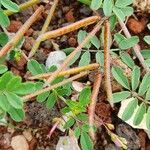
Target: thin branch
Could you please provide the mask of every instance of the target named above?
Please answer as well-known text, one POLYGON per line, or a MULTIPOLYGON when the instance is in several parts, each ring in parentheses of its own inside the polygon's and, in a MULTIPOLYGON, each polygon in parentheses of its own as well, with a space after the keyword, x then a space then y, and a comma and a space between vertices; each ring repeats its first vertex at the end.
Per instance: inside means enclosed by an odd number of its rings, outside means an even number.
POLYGON ((88 72, 82 72, 82 73, 75 75, 63 81, 49 87, 45 88, 41 90, 39 90, 34 93, 27 95, 23 97, 22 98, 24 102, 29 101, 29 99, 30 99, 39 95, 46 92, 54 89, 64 85, 71 82, 84 76, 88 74, 88 72))
POLYGON ((51 83, 58 75, 62 70, 66 70, 65 69, 69 63, 75 56, 78 52, 80 52, 82 48, 91 38, 92 37, 97 33, 98 30, 99 32, 99 28, 100 30, 102 24, 106 18, 105 18, 101 19, 101 20, 94 28, 83 41, 75 50, 71 53, 63 63, 59 69, 57 70, 48 78, 47 83, 51 83))
POLYGON ((24 24, 18 31, 12 39, 0 50, 0 57, 4 56, 5 55, 10 51, 12 47, 16 45, 18 42, 23 36, 34 22, 38 19, 39 15, 41 14, 44 9, 43 5, 42 7, 41 5, 35 12, 24 24))
POLYGON ((105 83, 105 87, 107 95, 107 98, 113 108, 112 97, 113 99, 112 94, 111 80, 110 77, 111 77, 110 72, 110 25, 108 20, 106 20, 104 24, 104 71, 105 83))
MULTIPOLYGON (((30 7, 32 7, 32 6, 41 2, 41 0, 30 0, 24 3, 19 5, 19 12, 25 10, 30 7)), ((9 16, 15 13, 17 12, 13 12, 9 10, 4 10, 4 13, 9 16)))
MULTIPOLYGON (((40 33, 39 36, 45 33, 46 32, 49 25, 53 16, 54 12, 59 1, 60 0, 54 0, 54 2, 50 10, 49 11, 49 12, 44 24, 40 33)), ((28 57, 31 58, 35 53, 40 45, 41 41, 37 40, 36 40, 31 50, 31 52, 30 52, 28 57)))
MULTIPOLYGON (((78 67, 63 71, 59 73, 57 77, 69 75, 75 74, 79 73, 83 71, 94 70, 100 67, 100 65, 96 63, 92 64, 90 64, 86 66, 78 67)), ((33 76, 32 76, 27 79, 33 80, 38 79, 42 79, 50 77, 52 74, 53 73, 43 73, 45 74, 40 74, 33 76)))
MULTIPOLYGON (((140 51, 141 51, 140 47, 137 43, 133 48, 134 51, 142 66, 145 70, 146 72, 150 72, 150 70, 146 65, 145 67, 144 60, 144 59, 140 51)), ((119 20, 119 23, 126 37, 129 38, 131 37, 131 35, 128 30, 126 26, 123 21, 119 20)))
POLYGON ((90 103, 88 111, 89 115, 89 126, 91 127, 89 132, 91 137, 93 140, 94 142, 95 140, 95 135, 93 127, 94 127, 94 121, 95 123, 94 119, 95 113, 95 108, 97 100, 98 92, 99 94, 99 89, 101 84, 101 80, 102 78, 100 73, 98 73, 95 78, 94 85, 93 84, 93 89, 91 97, 91 103, 90 103))
MULTIPOLYGON (((83 19, 70 25, 64 27, 51 31, 45 33, 39 36, 36 41, 37 43, 41 43, 41 42, 46 40, 49 39, 55 38, 57 37, 65 34, 76 30, 82 27, 87 26, 94 23, 99 20, 100 20, 100 17, 96 16, 91 16, 93 17, 89 17, 85 19, 83 19)), ((36 47, 37 47, 35 44, 31 51, 29 55, 29 58, 31 58, 34 54, 36 51, 36 47)))

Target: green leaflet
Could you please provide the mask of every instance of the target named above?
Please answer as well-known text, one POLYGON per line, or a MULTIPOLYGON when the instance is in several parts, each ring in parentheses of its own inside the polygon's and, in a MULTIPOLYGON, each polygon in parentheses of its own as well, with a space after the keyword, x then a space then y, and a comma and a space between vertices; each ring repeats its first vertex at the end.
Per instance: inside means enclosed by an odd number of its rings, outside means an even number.
POLYGON ((147 111, 146 118, 146 125, 149 130, 150 128, 150 108, 149 106, 147 111))
POLYGON ((79 101, 82 106, 84 106, 88 105, 90 101, 91 91, 90 87, 85 87, 80 93, 79 97, 79 101))
POLYGON ((13 93, 9 92, 5 92, 5 94, 10 105, 15 108, 18 109, 22 109, 23 107, 23 100, 21 99, 22 98, 13 93))
POLYGON ((8 112, 13 120, 17 122, 23 121, 24 117, 25 117, 25 113, 23 109, 16 109, 12 107, 11 107, 8 112))
POLYGON ((134 117, 133 124, 137 126, 138 125, 140 124, 143 119, 144 115, 146 112, 146 107, 145 103, 141 103, 138 109, 138 111, 137 111, 135 116, 134 117))
POLYGON ((123 62, 131 68, 132 68, 136 65, 135 64, 133 60, 130 55, 126 52, 122 52, 121 54, 120 52, 120 56, 123 62))
POLYGON ((136 90, 139 84, 140 80, 140 68, 136 66, 134 66, 131 77, 131 80, 132 90, 136 90))
POLYGON ((133 0, 117 0, 115 4, 116 7, 120 7, 123 8, 133 3, 133 0))
POLYGON ((3 65, 0 65, 0 74, 1 74, 5 73, 8 69, 7 66, 3 65))
POLYGON ((140 95, 144 95, 148 88, 150 83, 150 73, 146 73, 143 78, 141 84, 140 83, 138 94, 140 95))
POLYGON ((10 22, 8 16, 3 13, 4 12, 0 10, 0 24, 2 27, 6 27, 9 26, 10 22))
POLYGON ((123 92, 119 92, 113 93, 113 103, 117 103, 128 98, 131 94, 129 91, 121 91, 123 92))
POLYGON ((89 135, 85 132, 83 132, 81 133, 80 142, 82 150, 93 150, 93 145, 92 140, 91 140, 89 135))
POLYGON ((137 99, 133 98, 131 98, 131 100, 125 108, 124 112, 123 113, 121 119, 122 117, 122 120, 126 121, 130 119, 133 114, 134 110, 135 110, 138 104, 138 103, 137 99))
POLYGON ((82 67, 80 66, 85 66, 89 64, 91 60, 90 52, 88 51, 86 51, 81 57, 81 58, 79 62, 79 66, 82 67))
POLYGON ((100 8, 102 4, 102 0, 92 0, 91 3, 90 7, 92 10, 96 10, 100 8))
POLYGON ((120 68, 116 66, 113 66, 112 68, 112 72, 113 76, 117 81, 117 82, 123 86, 124 88, 129 89, 130 89, 129 83, 127 78, 124 74, 123 70, 120 68))
POLYGON ((52 109, 55 104, 57 100, 57 96, 55 92, 52 92, 48 97, 48 98, 46 102, 46 104, 47 108, 52 109))
POLYGON ((13 12, 18 12, 19 10, 19 6, 15 3, 10 0, 1 0, 1 4, 7 9, 13 12))
POLYGON ((104 0, 103 5, 103 11, 106 17, 107 16, 111 16, 112 15, 113 5, 114 5, 112 0, 104 0))

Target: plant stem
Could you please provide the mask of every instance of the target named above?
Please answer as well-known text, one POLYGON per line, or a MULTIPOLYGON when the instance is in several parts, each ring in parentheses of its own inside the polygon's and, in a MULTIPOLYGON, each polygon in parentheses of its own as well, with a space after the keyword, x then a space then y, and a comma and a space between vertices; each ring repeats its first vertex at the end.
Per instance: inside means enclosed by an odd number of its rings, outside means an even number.
POLYGON ((110 34, 110 24, 108 20, 106 20, 104 24, 104 71, 105 83, 105 87, 107 95, 107 98, 110 103, 110 104, 113 108, 112 98, 113 100, 112 93, 111 81, 110 76, 111 78, 110 71, 110 51, 109 53, 110 47, 110 38, 109 40, 110 34))
MULTIPOLYGON (((63 71, 59 73, 57 77, 69 75, 80 73, 80 72, 85 71, 97 69, 99 66, 100 68, 100 65, 96 63, 92 64, 90 64, 86 66, 78 67, 63 71)), ((53 74, 51 73, 44 73, 46 74, 41 74, 30 77, 28 79, 32 80, 39 79, 47 78, 51 76, 53 74)))
MULTIPOLYGON (((141 64, 145 70, 146 72, 150 72, 150 70, 146 65, 145 67, 144 60, 144 59, 140 51, 141 51, 140 47, 137 43, 133 48, 134 51, 141 64)), ((128 30, 126 26, 123 21, 119 20, 119 23, 124 33, 127 38, 131 38, 131 35, 128 30)))
POLYGON ((38 19, 39 16, 42 12, 44 8, 43 6, 40 6, 35 12, 25 23, 18 31, 12 39, 0 50, 0 57, 4 56, 5 55, 10 51, 12 47, 16 45, 18 42, 23 36, 34 22, 38 19))
MULTIPOLYGON (((57 37, 65 34, 76 30, 82 27, 87 26, 94 23, 99 20, 100 20, 100 17, 96 16, 91 16, 93 17, 89 17, 85 19, 83 19, 77 22, 67 26, 51 31, 45 33, 41 35, 37 38, 36 42, 39 43, 48 39, 55 38, 57 37)), ((29 58, 31 58, 34 54, 36 51, 36 45, 34 45, 34 46, 29 54, 29 58)))
POLYGON ((75 49, 66 59, 58 70, 57 70, 48 78, 47 83, 51 83, 58 75, 62 70, 66 70, 65 69, 69 63, 75 56, 78 52, 80 52, 82 48, 91 38, 92 37, 94 36, 101 27, 102 24, 105 19, 104 17, 102 20, 101 18, 101 20, 94 28, 87 36, 80 45, 76 48, 75 49))
MULTIPOLYGON (((37 4, 41 2, 41 0, 30 0, 24 3, 19 5, 19 12, 24 10, 28 8, 34 6, 32 5, 37 4)), ((9 16, 15 13, 17 12, 13 12, 9 10, 4 10, 4 13, 9 16)))
MULTIPOLYGON (((39 36, 45 33, 46 32, 49 25, 53 16, 55 10, 59 0, 54 0, 54 2, 50 10, 49 11, 48 15, 45 22, 39 35, 39 36)), ((37 50, 41 42, 42 41, 36 40, 31 50, 31 53, 30 51, 28 58, 29 56, 29 58, 33 56, 37 50)))
POLYGON ((29 99, 30 99, 36 96, 46 92, 54 89, 64 85, 73 81, 84 76, 88 74, 88 72, 82 72, 82 73, 75 75, 63 81, 49 87, 45 88, 41 90, 36 91, 36 92, 22 97, 22 98, 24 102, 29 101, 29 99))
POLYGON ((93 89, 91 97, 91 102, 89 106, 88 112, 89 116, 89 126, 91 127, 89 131, 90 135, 93 140, 94 142, 95 140, 95 134, 93 129, 94 125, 95 120, 94 122, 95 110, 95 108, 97 100, 97 95, 98 97, 99 90, 101 83, 101 81, 102 77, 100 73, 98 73, 95 78, 94 85, 93 84, 93 89))

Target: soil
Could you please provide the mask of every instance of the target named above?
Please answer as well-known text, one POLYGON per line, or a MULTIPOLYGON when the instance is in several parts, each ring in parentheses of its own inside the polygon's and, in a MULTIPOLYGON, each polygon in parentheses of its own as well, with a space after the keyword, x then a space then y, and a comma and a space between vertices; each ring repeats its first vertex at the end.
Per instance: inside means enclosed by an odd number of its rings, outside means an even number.
MULTIPOLYGON (((18 123, 10 122, 16 127, 14 128, 0 126, 0 150, 12 150, 11 143, 12 137, 19 135, 23 135, 24 130, 30 130, 32 137, 31 141, 28 140, 29 150, 55 150, 59 137, 66 134, 56 129, 49 140, 47 136, 53 124, 52 120, 56 117, 60 117, 59 108, 55 107, 51 110, 47 109, 44 104, 39 103, 35 101, 31 102, 27 103, 25 110, 26 110, 26 118, 22 123, 18 123)), ((101 118, 105 122, 114 124, 115 128, 114 132, 118 135, 123 137, 127 139, 128 145, 128 150, 136 150, 140 149, 145 150, 145 149, 150 150, 150 142, 145 132, 140 130, 136 130, 132 128, 128 125, 122 122, 117 116, 119 106, 115 106, 114 110, 112 110, 106 99, 106 94, 104 90, 103 91, 104 87, 103 83, 101 89, 99 92, 98 101, 96 107, 96 112, 97 116, 101 118)), ((87 17, 92 15, 94 13, 86 5, 80 4, 75 0, 61 0, 58 5, 48 30, 53 30, 67 25, 71 23, 87 17)), ((150 34, 146 27, 147 22, 149 22, 150 18, 147 14, 141 13, 135 13, 136 17, 141 19, 137 20, 134 18, 129 18, 127 25, 132 34, 140 36, 140 45, 142 49, 150 47, 142 41, 144 35, 150 34)), ((40 17, 39 15, 39 19, 29 30, 25 36, 25 42, 22 49, 25 54, 28 54, 33 44, 39 33, 46 18, 50 5, 48 4, 43 4, 46 10, 44 12, 40 17)), ((95 146, 95 150, 120 150, 123 148, 118 148, 111 140, 104 127, 99 127, 97 134, 97 142, 95 146)), ((9 32, 16 32, 22 25, 33 13, 38 6, 35 6, 25 11, 11 16, 11 25, 7 28, 9 32)), ((70 33, 52 40, 58 44, 60 49, 77 46, 77 31, 75 31, 70 33)), ((7 62, 8 66, 13 73, 17 75, 21 75, 25 80, 28 75, 26 71, 26 62, 24 59, 20 59, 20 61, 11 61, 7 62)), ((34 57, 39 63, 44 63, 46 59, 49 52, 54 51, 53 45, 50 40, 48 40, 42 43, 37 53, 34 57)), ((120 87, 113 85, 113 91, 117 91, 120 87)), ((27 0, 16 0, 19 5, 27 0)), ((90 74, 87 79, 92 80, 95 76, 90 74)), ((87 31, 91 30, 93 26, 84 27, 87 31)))

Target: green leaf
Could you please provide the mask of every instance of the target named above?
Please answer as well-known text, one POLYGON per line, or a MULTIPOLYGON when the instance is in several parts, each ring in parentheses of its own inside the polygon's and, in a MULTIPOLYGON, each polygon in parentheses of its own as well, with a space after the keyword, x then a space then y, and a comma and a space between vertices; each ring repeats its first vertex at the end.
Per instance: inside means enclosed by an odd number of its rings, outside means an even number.
POLYGON ((134 112, 134 111, 136 108, 138 104, 138 100, 133 98, 131 100, 126 107, 122 115, 122 120, 126 121, 129 120, 134 112))
POLYGON ((81 57, 80 61, 79 62, 79 66, 82 67, 80 66, 85 66, 89 64, 90 64, 91 58, 90 53, 91 52, 88 51, 84 52, 84 53, 81 57))
POLYGON ((112 0, 104 0, 103 5, 103 11, 106 17, 107 16, 111 16, 112 15, 113 5, 114 5, 112 0))
POLYGON ((148 91, 147 89, 145 100, 150 100, 150 85, 148 89, 148 91))
POLYGON ((80 93, 79 97, 79 101, 82 106, 84 106, 88 105, 90 101, 91 91, 90 87, 85 87, 80 93))
POLYGON ((46 73, 42 70, 44 69, 40 66, 42 65, 40 64, 35 60, 32 59, 28 61, 27 66, 28 70, 33 74, 31 75, 38 75, 36 74, 46 73))
POLYGON ((150 107, 148 107, 146 118, 146 125, 149 130, 150 128, 150 107))
POLYGON ((70 62, 68 66, 70 66, 76 62, 79 58, 81 54, 81 52, 78 52, 70 62))
POLYGON ((119 54, 121 55, 120 56, 123 62, 131 68, 132 68, 136 65, 135 64, 133 60, 127 52, 123 52, 119 54))
MULTIPOLYGON (((87 32, 86 31, 80 30, 78 33, 77 38, 78 44, 81 44, 86 37, 87 36, 87 32)), ((90 41, 86 43, 83 47, 88 49, 92 46, 91 45, 90 41)))
POLYGON ((131 83, 132 89, 134 92, 137 88, 139 84, 140 80, 140 68, 138 66, 134 66, 131 77, 131 83))
POLYGON ((143 49, 145 50, 141 50, 141 52, 142 56, 146 59, 150 59, 150 49, 143 49))
POLYGON ((124 21, 125 19, 125 15, 123 11, 121 11, 123 10, 117 7, 113 7, 113 11, 119 20, 124 21))
POLYGON ((3 13, 3 11, 0 11, 0 24, 2 27, 6 27, 9 26, 10 22, 8 16, 3 13))
POLYGON ((46 102, 46 104, 47 108, 52 109, 55 104, 57 100, 57 96, 55 92, 52 92, 48 97, 48 98, 46 102))
POLYGON ((93 36, 90 41, 91 41, 91 42, 98 50, 100 47, 100 40, 95 36, 93 36))
POLYGON ((81 134, 81 129, 78 127, 76 127, 74 131, 74 134, 76 138, 80 138, 79 137, 81 134))
POLYGON ((42 103, 43 102, 47 99, 49 95, 49 91, 47 92, 45 92, 37 96, 37 101, 42 103))
POLYGON ((7 66, 3 65, 0 65, 0 74, 1 74, 5 73, 8 69, 7 66))
POLYGON ((144 39, 144 41, 148 44, 150 44, 150 36, 145 36, 144 39))
POLYGON ((11 110, 10 108, 8 112, 12 119, 17 122, 23 121, 23 120, 25 116, 25 111, 24 113, 23 109, 16 109, 12 107, 11 110))
POLYGON ((110 24, 110 28, 112 32, 113 31, 117 23, 117 17, 115 15, 111 15, 113 16, 110 16, 109 20, 110 24))
POLYGON ((123 86, 124 88, 129 89, 130 89, 129 83, 127 78, 124 74, 123 70, 120 68, 116 66, 115 66, 113 67, 112 68, 112 72, 113 76, 117 82, 123 86))
POLYGON ((96 54, 96 62, 100 64, 102 66, 104 66, 104 54, 100 51, 99 50, 96 54))
POLYGON ((10 107, 9 103, 6 96, 5 95, 1 93, 0 96, 0 108, 4 110, 4 111, 8 111, 10 107))
POLYGON ((113 93, 113 103, 117 103, 128 98, 131 94, 129 91, 121 91, 123 92, 119 92, 113 93))
POLYGON ((5 94, 10 105, 15 108, 18 109, 22 109, 23 107, 23 100, 21 99, 22 98, 13 93, 9 92, 5 92, 5 94))
POLYGON ((19 6, 15 3, 10 0, 1 0, 1 4, 7 9, 13 12, 18 12, 19 10, 19 6))
POLYGON ((146 73, 143 78, 139 88, 138 94, 142 96, 142 95, 146 94, 145 93, 148 89, 150 82, 150 73, 146 73))
POLYGON ((131 7, 123 7, 125 8, 121 8, 121 9, 125 16, 130 16, 134 13, 134 9, 131 7))
POLYGON ((16 76, 12 78, 7 85, 6 88, 8 91, 13 91, 13 89, 17 89, 19 85, 21 85, 22 78, 20 76, 16 76))
POLYGON ((128 49, 132 47, 139 42, 139 38, 137 36, 133 36, 130 38, 126 38, 122 35, 120 33, 116 33, 114 36, 114 38, 119 46, 120 49, 128 49))
POLYGON ((75 121, 73 118, 71 118, 65 123, 64 128, 67 129, 68 129, 74 125, 75 121))
POLYGON ((0 45, 3 46, 9 41, 9 38, 6 33, 2 32, 0 34, 0 45))
POLYGON ((132 47, 139 42, 139 40, 138 36, 132 36, 132 37, 122 41, 123 42, 119 43, 120 48, 123 49, 128 49, 132 47))
POLYGON ((13 75, 12 73, 8 71, 9 72, 7 72, 0 77, 0 90, 4 90, 11 79, 12 79, 13 75))
POLYGON ((84 124, 84 126, 83 124, 81 128, 83 132, 87 132, 88 134, 90 127, 88 124, 84 124))
POLYGON ((133 0, 117 0, 115 4, 116 7, 122 7, 120 8, 124 7, 123 8, 133 3, 133 0))
POLYGON ((76 116, 78 120, 82 121, 83 122, 88 121, 88 115, 84 113, 80 113, 80 114, 76 116))
POLYGON ((145 103, 141 103, 137 111, 135 116, 134 117, 133 124, 136 126, 140 124, 143 118, 145 113, 146 113, 146 107, 145 103))
POLYGON ((81 133, 80 142, 82 150, 93 150, 94 149, 92 141, 90 138, 90 136, 85 132, 83 132, 81 133))
POLYGON ((150 67, 150 59, 146 59, 144 62, 144 64, 148 67, 150 67))
POLYGON ((35 90, 35 83, 30 82, 26 82, 24 83, 23 83, 15 89, 14 88, 13 92, 19 95, 24 95, 29 94, 35 92, 36 88, 35 90))
POLYGON ((92 0, 91 3, 90 7, 92 10, 96 10, 100 8, 102 4, 102 0, 92 0))

